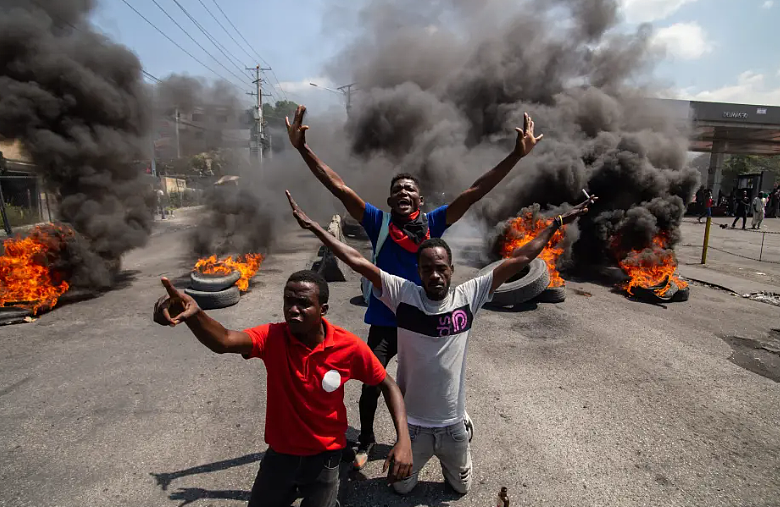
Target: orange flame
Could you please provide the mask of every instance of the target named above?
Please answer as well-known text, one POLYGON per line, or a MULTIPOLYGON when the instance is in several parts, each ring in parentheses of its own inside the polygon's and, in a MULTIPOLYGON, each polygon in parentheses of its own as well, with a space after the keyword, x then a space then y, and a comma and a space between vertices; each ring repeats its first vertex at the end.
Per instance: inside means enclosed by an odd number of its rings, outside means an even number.
MULTIPOLYGON (((552 220, 539 217, 532 212, 527 212, 508 222, 502 245, 501 254, 503 258, 510 258, 515 249, 526 244, 535 238, 540 232, 551 224, 552 220)), ((558 246, 564 237, 565 227, 556 231, 547 245, 539 256, 547 265, 550 276, 550 282, 549 287, 559 287, 564 286, 565 282, 556 268, 557 261, 564 251, 563 247, 558 246)))
POLYGON ((218 259, 215 254, 207 258, 199 259, 192 270, 205 274, 221 274, 225 275, 229 274, 234 270, 238 270, 241 274, 241 276, 235 285, 243 292, 248 290, 249 281, 257 272, 264 258, 261 254, 254 254, 250 253, 234 258, 230 256, 223 259, 218 259))
POLYGON ((35 314, 42 310, 48 310, 55 306, 60 296, 68 290, 69 284, 63 280, 61 274, 53 271, 48 264, 52 257, 56 257, 63 246, 65 238, 73 235, 73 231, 66 227, 54 225, 42 225, 34 228, 29 236, 25 238, 18 237, 3 241, 5 252, 0 258, 0 307, 10 305, 28 308, 35 314))
POLYGON ((660 296, 664 296, 670 289, 672 282, 681 289, 689 285, 674 274, 678 264, 674 251, 668 248, 668 239, 663 232, 654 237, 651 246, 641 250, 632 250, 619 263, 620 267, 630 278, 622 287, 632 296, 634 288, 655 288, 654 292, 660 296))

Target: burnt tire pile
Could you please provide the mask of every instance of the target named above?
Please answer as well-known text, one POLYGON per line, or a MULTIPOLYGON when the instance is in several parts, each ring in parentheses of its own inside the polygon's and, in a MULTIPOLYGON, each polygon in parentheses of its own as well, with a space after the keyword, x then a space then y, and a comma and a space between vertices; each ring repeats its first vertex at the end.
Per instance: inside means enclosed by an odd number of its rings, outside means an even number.
POLYGON ((191 282, 189 288, 185 289, 185 293, 192 297, 202 310, 206 310, 222 308, 234 305, 240 300, 240 293, 239 289, 235 284, 241 276, 239 272, 234 270, 229 275, 219 274, 205 274, 197 272, 192 272, 190 276, 191 282))
MULTIPOLYGON (((565 287, 549 287, 550 277, 546 263, 542 260, 537 258, 532 261, 525 269, 497 288, 489 305, 495 307, 510 307, 528 302, 557 303, 563 302, 566 296, 565 287)), ((478 276, 485 275, 493 270, 505 260, 498 260, 479 271, 478 276)))

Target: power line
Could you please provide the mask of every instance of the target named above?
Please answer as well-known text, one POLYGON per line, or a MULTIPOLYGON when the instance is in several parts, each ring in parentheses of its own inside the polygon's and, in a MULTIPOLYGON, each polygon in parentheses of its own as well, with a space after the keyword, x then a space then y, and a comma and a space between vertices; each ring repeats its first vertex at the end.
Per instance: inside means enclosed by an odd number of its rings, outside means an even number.
POLYGON ((142 69, 142 73, 147 77, 153 80, 158 83, 161 83, 162 81, 153 75, 146 71, 142 69))
MULTIPOLYGON (((199 59, 193 55, 160 29, 158 27, 142 14, 126 0, 122 0, 123 2, 145 21, 168 40, 193 59, 207 69, 222 79, 226 79, 223 76, 204 63, 199 59)), ((243 89, 231 81, 227 80, 225 81, 243 91, 243 89)))
POLYGON ((285 91, 281 88, 281 84, 272 67, 252 46, 237 28, 226 14, 217 1, 218 0, 212 0, 213 2, 228 22, 233 28, 239 36, 259 59, 263 63, 269 68, 274 78, 285 96, 285 99, 287 99, 285 91))
POLYGON ((229 69, 216 58, 208 51, 186 30, 156 1, 158 0, 151 0, 174 24, 192 40, 195 44, 229 73, 235 77, 240 81, 245 78, 237 75, 233 71, 229 69))
POLYGON ((215 37, 210 34, 181 4, 178 0, 173 0, 174 2, 192 22, 227 59, 242 73, 244 72, 245 66, 236 63, 237 60, 232 53, 228 54, 227 49, 218 42, 215 37))
POLYGON ((205 4, 202 0, 198 0, 199 2, 209 14, 218 24, 225 32, 236 45, 240 49, 246 54, 248 58, 253 59, 252 55, 249 54, 243 46, 241 46, 225 27, 217 18, 205 4))

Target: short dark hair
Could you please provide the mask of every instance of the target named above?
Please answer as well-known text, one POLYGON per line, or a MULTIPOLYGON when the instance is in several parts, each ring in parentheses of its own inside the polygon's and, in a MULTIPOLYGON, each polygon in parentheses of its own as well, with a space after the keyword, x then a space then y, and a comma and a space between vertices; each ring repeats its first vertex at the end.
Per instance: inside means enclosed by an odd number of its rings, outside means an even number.
POLYGON ((394 176, 391 180, 391 190, 395 183, 400 180, 407 179, 413 181, 417 186, 419 191, 420 186, 420 182, 417 177, 409 173, 399 173, 394 176))
POLYGON ((417 252, 417 259, 418 265, 423 251, 429 249, 437 248, 439 247, 444 248, 447 253, 449 259, 450 265, 452 265, 453 259, 452 252, 450 247, 444 239, 438 238, 433 238, 426 240, 419 245, 417 252))
POLYGON ((310 270, 302 270, 291 274, 286 283, 288 284, 292 282, 303 282, 315 284, 318 288, 319 295, 318 300, 320 305, 328 303, 329 298, 329 289, 328 284, 324 277, 318 273, 310 270))

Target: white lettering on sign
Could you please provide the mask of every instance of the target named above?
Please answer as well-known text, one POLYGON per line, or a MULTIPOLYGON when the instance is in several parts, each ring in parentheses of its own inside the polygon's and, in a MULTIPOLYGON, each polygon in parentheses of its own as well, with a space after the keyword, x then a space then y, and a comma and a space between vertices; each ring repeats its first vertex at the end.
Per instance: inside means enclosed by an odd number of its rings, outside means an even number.
POLYGON ((744 119, 748 117, 748 113, 742 112, 723 112, 723 117, 726 118, 744 119))
POLYGON ((760 115, 766 115, 767 113, 767 108, 758 108, 757 110, 757 114, 760 115))

